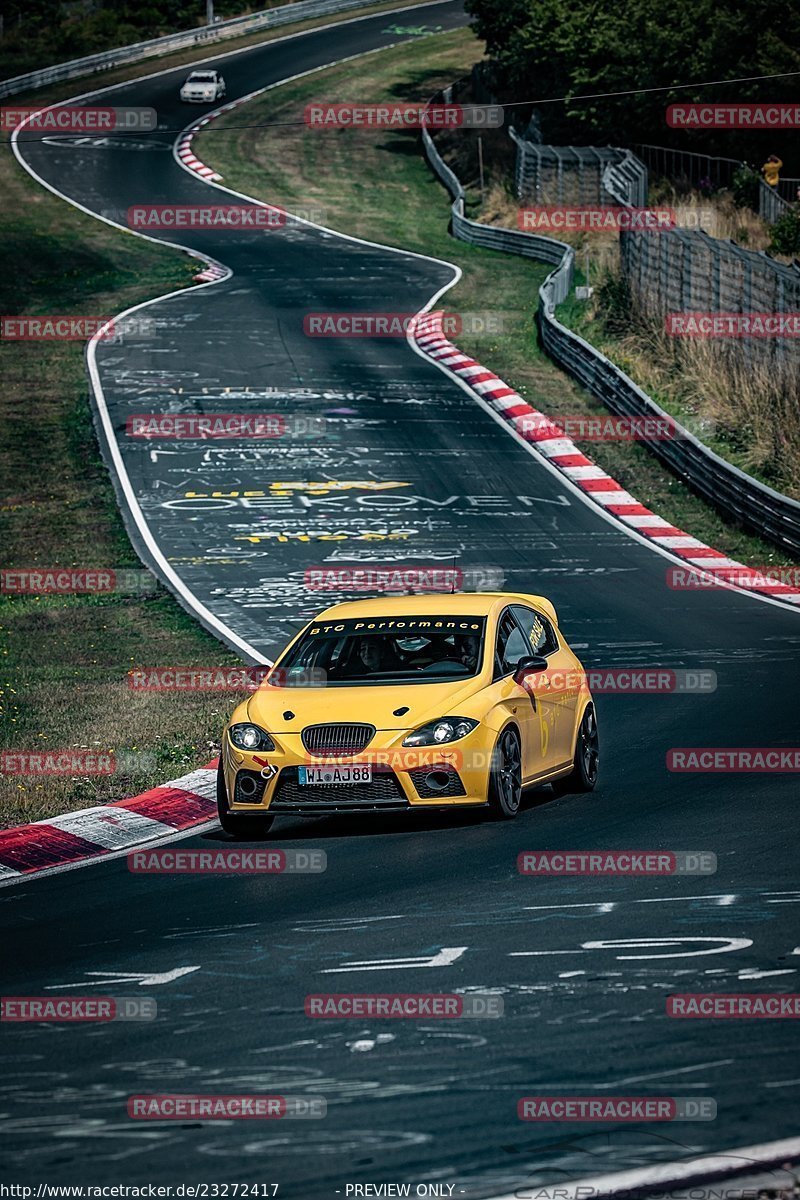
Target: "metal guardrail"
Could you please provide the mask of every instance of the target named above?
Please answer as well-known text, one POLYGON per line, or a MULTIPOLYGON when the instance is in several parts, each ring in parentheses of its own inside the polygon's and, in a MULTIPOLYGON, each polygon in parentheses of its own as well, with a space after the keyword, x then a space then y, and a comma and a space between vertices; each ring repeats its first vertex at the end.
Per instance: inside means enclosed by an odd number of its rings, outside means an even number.
POLYGON ((786 212, 792 207, 790 201, 784 198, 777 189, 767 184, 764 180, 759 180, 759 216, 769 224, 773 224, 786 212))
MULTIPOLYGON (((480 224, 464 216, 465 191, 457 177, 440 156, 427 129, 423 128, 422 139, 427 161, 454 198, 451 210, 453 236, 468 243, 557 264, 539 289, 538 322, 543 348, 558 365, 595 395, 615 415, 667 418, 668 414, 630 378, 599 351, 558 321, 554 309, 570 295, 574 271, 574 250, 553 238, 480 224)), ((644 441, 648 448, 693 490, 731 520, 755 532, 783 548, 800 554, 800 503, 768 487, 725 460, 674 421, 675 439, 644 441)), ((453 100, 453 86, 431 98, 431 103, 441 100, 447 103, 453 100)))
POLYGON ((39 88, 59 82, 107 71, 119 66, 187 48, 214 43, 302 20, 366 7, 375 4, 376 0, 295 0, 279 7, 141 42, 41 69, 0 82, 0 98, 39 88))

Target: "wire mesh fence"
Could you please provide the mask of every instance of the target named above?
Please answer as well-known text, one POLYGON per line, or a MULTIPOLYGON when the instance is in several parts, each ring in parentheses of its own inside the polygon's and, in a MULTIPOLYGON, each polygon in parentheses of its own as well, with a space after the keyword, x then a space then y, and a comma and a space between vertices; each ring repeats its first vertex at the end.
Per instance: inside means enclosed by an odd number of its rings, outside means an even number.
MULTIPOLYGON (((764 317, 800 311, 800 267, 780 264, 764 253, 745 250, 732 242, 715 239, 702 232, 674 229, 656 234, 623 231, 620 238, 621 268, 639 310, 646 316, 667 322, 673 314, 743 314, 750 322, 750 328, 759 331, 766 328, 764 317)), ((731 349, 749 364, 792 366, 800 371, 800 339, 789 336, 767 336, 765 332, 755 332, 749 336, 737 336, 731 349)))
POLYGON ((606 205, 618 202, 615 193, 608 188, 609 172, 615 170, 625 172, 631 205, 640 206, 647 202, 647 169, 629 151, 612 147, 579 147, 543 145, 521 136, 512 128, 510 132, 517 148, 515 179, 516 195, 525 203, 550 204, 565 204, 581 206, 596 204, 606 205))

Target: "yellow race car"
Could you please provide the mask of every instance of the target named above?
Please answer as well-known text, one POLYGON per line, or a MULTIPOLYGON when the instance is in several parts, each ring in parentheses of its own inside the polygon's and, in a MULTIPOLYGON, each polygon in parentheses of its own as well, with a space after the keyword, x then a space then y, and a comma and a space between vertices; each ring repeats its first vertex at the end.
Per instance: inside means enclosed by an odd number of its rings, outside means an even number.
POLYGON ((218 811, 224 830, 250 839, 266 832, 277 814, 316 816, 332 812, 368 812, 486 806, 498 818, 516 817, 525 785, 551 783, 560 791, 592 791, 598 776, 598 732, 594 706, 581 664, 560 633, 553 604, 541 595, 478 593, 384 597, 338 604, 323 611, 293 639, 259 687, 237 707, 223 735, 218 773, 218 811))

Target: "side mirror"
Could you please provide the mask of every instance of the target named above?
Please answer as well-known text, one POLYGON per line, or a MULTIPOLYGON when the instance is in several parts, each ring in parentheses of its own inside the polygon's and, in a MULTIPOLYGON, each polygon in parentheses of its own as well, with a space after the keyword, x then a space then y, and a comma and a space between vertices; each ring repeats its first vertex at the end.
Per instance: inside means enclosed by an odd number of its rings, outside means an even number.
POLYGON ((528 675, 548 670, 548 663, 546 658, 539 655, 533 656, 524 656, 520 658, 516 666, 513 678, 518 685, 522 685, 525 679, 528 675))

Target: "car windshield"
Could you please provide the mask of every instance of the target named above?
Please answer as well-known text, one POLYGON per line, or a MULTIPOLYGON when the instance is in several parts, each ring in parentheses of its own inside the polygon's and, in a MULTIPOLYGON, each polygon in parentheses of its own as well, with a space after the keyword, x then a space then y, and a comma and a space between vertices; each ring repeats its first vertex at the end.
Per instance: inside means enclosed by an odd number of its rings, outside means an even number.
POLYGON ((423 616, 352 619, 313 624, 278 664, 269 678, 269 684, 280 686, 363 686, 399 683, 429 683, 474 676, 479 672, 483 657, 486 617, 433 615, 423 616))
POLYGON ((207 73, 194 73, 190 75, 187 82, 196 83, 212 83, 216 81, 216 77, 215 74, 206 72, 207 73))

